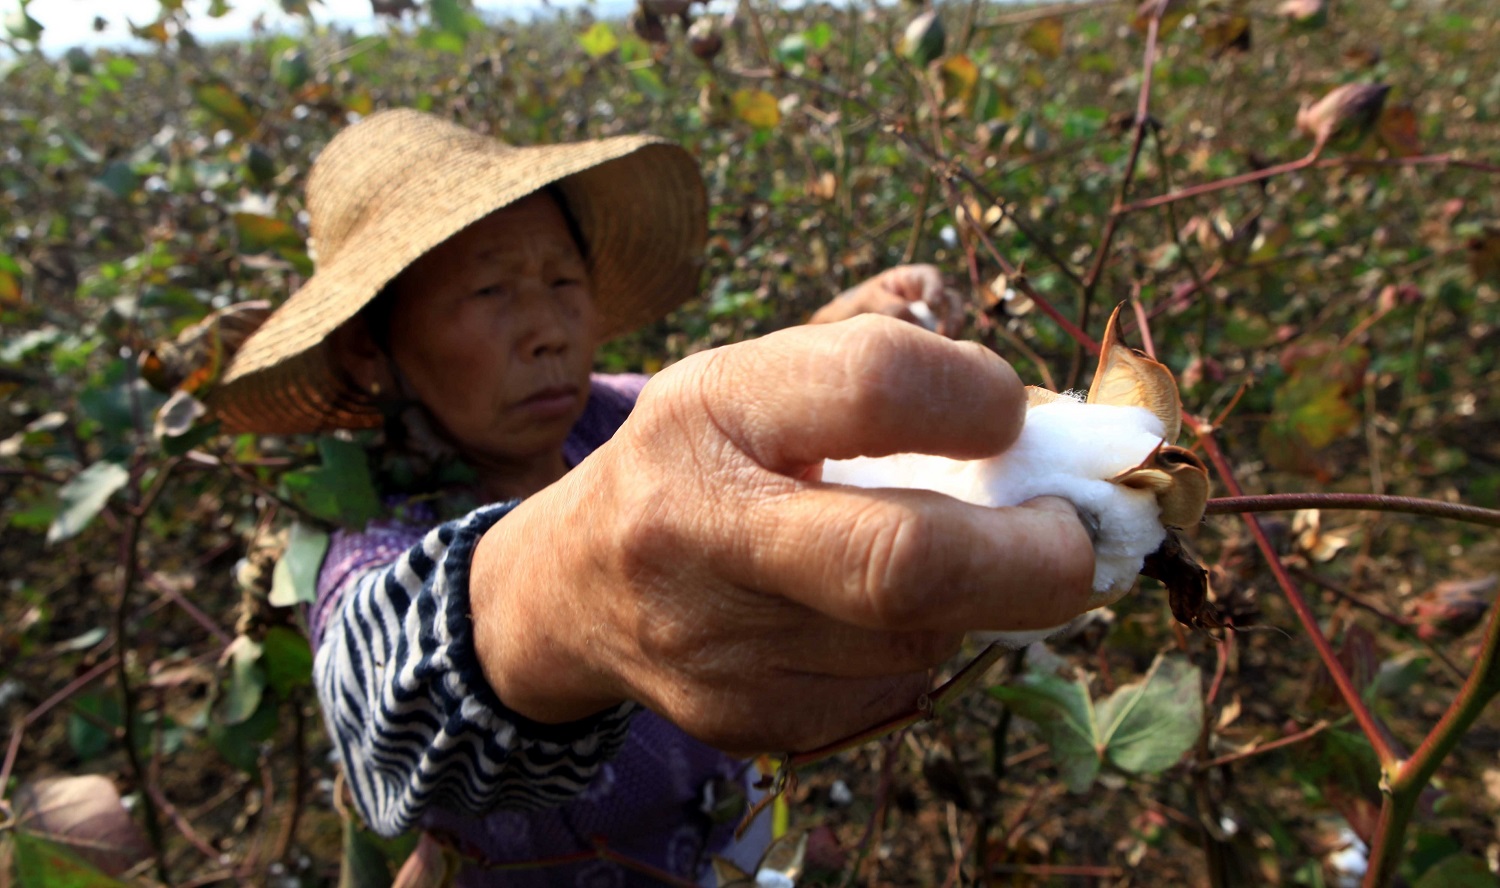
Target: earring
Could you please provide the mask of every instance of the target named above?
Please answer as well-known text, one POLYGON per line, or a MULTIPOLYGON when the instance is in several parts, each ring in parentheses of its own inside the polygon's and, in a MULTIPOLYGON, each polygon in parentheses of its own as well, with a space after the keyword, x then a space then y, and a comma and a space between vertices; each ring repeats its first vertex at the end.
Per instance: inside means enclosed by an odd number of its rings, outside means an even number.
POLYGON ((378 382, 372 382, 369 387, 369 391, 372 396, 377 397, 381 394, 381 388, 378 382))

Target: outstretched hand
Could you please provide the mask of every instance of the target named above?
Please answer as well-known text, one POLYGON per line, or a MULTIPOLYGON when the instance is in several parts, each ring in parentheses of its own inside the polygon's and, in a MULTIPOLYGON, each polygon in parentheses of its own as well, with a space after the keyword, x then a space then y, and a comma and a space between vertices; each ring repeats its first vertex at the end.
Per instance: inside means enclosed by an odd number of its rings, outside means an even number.
POLYGON ((740 753, 810 749, 841 738, 907 710, 928 687, 928 671, 952 655, 968 630, 1027 630, 1059 625, 1085 608, 1093 569, 1092 545, 1071 504, 1051 498, 1001 510, 974 506, 928 491, 856 489, 819 481, 822 460, 918 451, 968 459, 998 454, 1017 437, 1026 410, 1023 388, 1009 364, 979 346, 946 340, 907 324, 871 317, 826 327, 801 327, 692 356, 655 376, 615 437, 558 482, 523 502, 487 534, 475 555, 470 594, 481 665, 499 697, 520 714, 548 723, 575 720, 628 699, 640 702, 705 742, 740 753))
POLYGON ((810 324, 830 323, 848 319, 861 314, 881 314, 916 324, 951 338, 959 333, 964 319, 962 301, 956 292, 946 289, 938 268, 927 264, 894 266, 848 290, 816 311, 809 319, 810 324))

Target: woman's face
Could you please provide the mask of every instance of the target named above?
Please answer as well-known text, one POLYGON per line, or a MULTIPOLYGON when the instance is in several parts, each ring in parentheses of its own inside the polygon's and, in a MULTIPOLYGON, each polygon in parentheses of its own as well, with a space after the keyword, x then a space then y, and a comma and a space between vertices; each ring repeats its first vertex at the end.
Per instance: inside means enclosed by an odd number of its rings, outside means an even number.
POLYGON ((587 401, 597 321, 586 264, 560 207, 548 193, 537 193, 485 217, 422 257, 399 276, 390 321, 390 354, 415 394, 469 457, 488 463, 518 463, 555 456, 587 401))

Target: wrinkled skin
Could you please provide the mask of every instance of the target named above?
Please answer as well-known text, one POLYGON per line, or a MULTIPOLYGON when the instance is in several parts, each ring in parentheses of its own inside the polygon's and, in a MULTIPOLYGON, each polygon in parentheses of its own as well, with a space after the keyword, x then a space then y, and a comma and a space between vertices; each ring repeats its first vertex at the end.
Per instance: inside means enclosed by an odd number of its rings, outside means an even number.
POLYGON ((575 720, 625 700, 638 700, 704 741, 738 753, 816 748, 907 710, 928 687, 928 670, 950 657, 968 630, 1028 630, 1061 624, 1085 608, 1094 565, 1090 541, 1071 504, 1051 498, 1004 510, 973 506, 924 490, 862 490, 817 481, 822 459, 918 451, 968 459, 993 455, 1014 441, 1024 418, 1025 395, 1010 365, 978 345, 953 342, 888 318, 868 317, 824 327, 802 327, 693 356, 655 376, 617 436, 562 479, 531 496, 484 537, 474 558, 470 592, 481 667, 503 701, 522 714, 548 723, 575 720))

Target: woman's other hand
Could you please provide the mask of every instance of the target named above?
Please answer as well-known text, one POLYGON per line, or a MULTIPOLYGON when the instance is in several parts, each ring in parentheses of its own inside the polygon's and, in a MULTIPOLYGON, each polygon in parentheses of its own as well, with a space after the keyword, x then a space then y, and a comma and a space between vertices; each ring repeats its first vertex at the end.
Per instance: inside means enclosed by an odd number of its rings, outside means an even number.
POLYGON ((1059 625, 1085 608, 1094 560, 1087 534, 1069 503, 1048 498, 1005 510, 977 507, 928 491, 855 489, 818 481, 822 460, 915 451, 968 459, 992 455, 1012 444, 1024 419, 1024 390, 1009 364, 977 345, 952 342, 909 325, 873 317, 825 327, 800 327, 692 356, 655 376, 617 436, 558 482, 525 501, 487 533, 475 556, 470 592, 480 661, 499 697, 522 715, 546 722, 572 721, 626 700, 636 700, 708 743, 739 753, 816 748, 906 711, 928 687, 929 670, 951 656, 968 630, 1027 630, 1059 625))
POLYGON ((860 314, 881 314, 916 324, 951 338, 959 333, 964 319, 962 300, 955 291, 945 288, 940 272, 933 265, 917 264, 892 267, 846 291, 816 311, 807 322, 811 324, 829 323, 848 319, 860 314))

